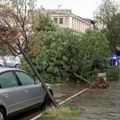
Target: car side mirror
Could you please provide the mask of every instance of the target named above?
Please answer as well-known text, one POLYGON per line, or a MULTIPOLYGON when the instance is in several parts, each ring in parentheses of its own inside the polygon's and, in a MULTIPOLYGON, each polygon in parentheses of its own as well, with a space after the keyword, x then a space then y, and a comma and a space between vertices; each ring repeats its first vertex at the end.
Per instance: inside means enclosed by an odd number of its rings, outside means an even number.
POLYGON ((35 84, 38 84, 39 82, 38 78, 35 79, 35 84))

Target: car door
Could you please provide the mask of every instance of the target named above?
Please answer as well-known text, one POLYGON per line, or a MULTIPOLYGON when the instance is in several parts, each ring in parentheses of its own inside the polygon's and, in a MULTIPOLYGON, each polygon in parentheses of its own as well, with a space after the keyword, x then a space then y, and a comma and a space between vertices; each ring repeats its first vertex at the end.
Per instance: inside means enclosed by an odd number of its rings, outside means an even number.
POLYGON ((1 73, 0 76, 0 98, 5 106, 7 107, 8 113, 10 113, 14 112, 23 108, 24 106, 23 104, 25 100, 24 96, 23 91, 21 88, 19 81, 18 81, 16 76, 12 71, 8 71, 8 72, 1 73))
POLYGON ((19 79, 22 85, 22 89, 24 94, 24 100, 25 98, 24 105, 25 106, 30 106, 35 104, 40 103, 44 100, 45 93, 43 88, 41 84, 39 83, 40 84, 36 84, 36 83, 33 77, 32 77, 26 73, 21 71, 16 71, 15 73, 19 79))

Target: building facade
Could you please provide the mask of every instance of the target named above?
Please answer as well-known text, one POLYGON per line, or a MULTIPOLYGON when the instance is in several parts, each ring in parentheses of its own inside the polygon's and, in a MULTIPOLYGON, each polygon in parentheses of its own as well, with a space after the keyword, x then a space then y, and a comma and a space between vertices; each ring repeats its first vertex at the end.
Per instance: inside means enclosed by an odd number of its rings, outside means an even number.
POLYGON ((86 32, 84 31, 90 28, 93 28, 95 23, 93 20, 87 19, 82 18, 72 13, 72 11, 67 9, 55 9, 57 10, 53 9, 53 10, 50 9, 46 11, 48 12, 48 13, 52 18, 59 26, 64 28, 68 28, 80 33, 81 32, 86 32))

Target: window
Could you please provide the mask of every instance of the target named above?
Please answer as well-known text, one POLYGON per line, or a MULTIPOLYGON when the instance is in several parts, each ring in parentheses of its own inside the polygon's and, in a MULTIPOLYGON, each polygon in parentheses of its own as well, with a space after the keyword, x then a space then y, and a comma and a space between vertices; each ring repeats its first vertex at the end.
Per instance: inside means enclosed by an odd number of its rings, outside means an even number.
POLYGON ((60 19, 59 23, 62 24, 63 24, 63 18, 60 18, 60 19))
POLYGON ((23 72, 16 72, 16 73, 22 84, 23 85, 28 85, 35 84, 35 82, 33 78, 27 74, 23 72))
POLYGON ((58 21, 57 18, 54 18, 54 20, 57 24, 58 21))
POLYGON ((65 24, 68 24, 69 22, 69 18, 66 17, 65 20, 65 24))
POLYGON ((7 73, 2 73, 0 76, 0 87, 2 88, 13 87, 18 86, 18 83, 15 75, 13 74, 15 73, 9 72, 5 72, 7 73))

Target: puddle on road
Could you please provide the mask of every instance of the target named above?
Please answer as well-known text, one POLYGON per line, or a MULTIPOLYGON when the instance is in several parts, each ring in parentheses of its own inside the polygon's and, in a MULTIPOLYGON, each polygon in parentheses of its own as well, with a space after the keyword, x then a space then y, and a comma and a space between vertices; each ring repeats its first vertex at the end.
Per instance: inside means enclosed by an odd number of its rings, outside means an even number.
MULTIPOLYGON (((76 83, 71 83, 69 84, 59 84, 53 85, 54 96, 57 102, 62 102, 60 101, 64 100, 74 94, 88 87, 87 85, 75 84, 76 83)), ((42 111, 37 109, 38 110, 34 110, 36 109, 32 110, 21 115, 21 114, 17 116, 11 118, 8 120, 30 120, 30 118, 32 118, 37 115, 42 111)))
POLYGON ((54 96, 57 102, 58 101, 59 102, 66 99, 67 98, 80 91, 90 86, 86 85, 84 85, 72 83, 69 84, 59 84, 53 85, 54 96))
MULTIPOLYGON (((77 105, 75 106, 79 106, 84 109, 85 109, 85 112, 78 118, 46 118, 42 117, 36 120, 63 120, 61 119, 68 120, 74 120, 72 119, 79 120, 120 120, 120 100, 119 102, 120 94, 120 82, 111 82, 111 87, 107 89, 90 89, 84 93, 76 97, 71 100, 72 104, 77 105)), ((64 95, 62 96, 61 94, 60 96, 56 94, 56 99, 62 100, 66 97, 68 97, 75 93, 80 91, 89 86, 84 86, 72 84, 73 85, 58 85, 58 87, 54 89, 56 89, 57 93, 62 94, 64 95)))
MULTIPOLYGON (((97 119, 102 120, 105 118, 110 118, 112 120, 119 120, 120 118, 120 100, 119 102, 120 94, 120 82, 112 82, 111 85, 111 87, 107 89, 90 89, 82 94, 78 96, 73 99, 72 98, 72 103, 83 108, 85 108, 86 113, 83 116, 75 120, 88 120, 87 118, 93 117, 91 119, 95 120, 97 119), (103 116, 103 119, 102 118, 103 116)), ((64 100, 74 94, 84 89, 90 87, 87 85, 83 85, 71 83, 72 84, 68 84, 60 85, 62 84, 53 85, 53 89, 55 97, 58 102, 62 102, 60 101, 64 100)), ((61 119, 57 118, 42 118, 44 117, 37 119, 39 120, 62 120, 63 118, 61 119)), ((40 111, 35 110, 37 111, 33 113, 34 114, 30 113, 32 119, 32 116, 36 116, 34 115, 40 111)), ((20 120, 28 120, 23 116, 20 120)), ((73 120, 72 118, 70 119, 64 118, 64 120, 73 120)), ((29 117, 30 119, 30 116, 29 117)))

